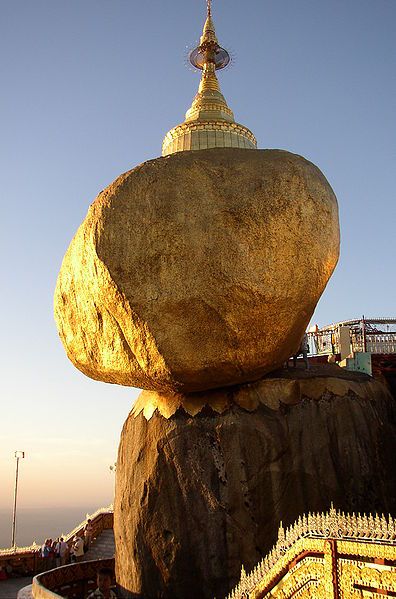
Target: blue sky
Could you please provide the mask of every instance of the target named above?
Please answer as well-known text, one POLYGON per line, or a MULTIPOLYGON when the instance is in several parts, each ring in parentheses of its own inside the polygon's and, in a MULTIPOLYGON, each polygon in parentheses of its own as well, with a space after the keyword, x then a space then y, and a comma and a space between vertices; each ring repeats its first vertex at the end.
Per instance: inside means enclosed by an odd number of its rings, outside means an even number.
MULTIPOLYGON (((63 254, 94 197, 121 173, 150 158, 160 156, 163 134, 183 119, 197 89, 200 75, 184 66, 188 48, 199 38, 205 14, 205 0, 136 1, 128 0, 5 0, 1 1, 0 54, 2 78, 1 113, 2 296, 0 467, 1 484, 0 507, 12 504, 13 450, 26 449, 27 458, 21 468, 20 505, 105 503, 111 500, 113 480, 108 467, 115 459, 120 430, 138 391, 92 382, 70 365, 57 336, 52 314, 52 295, 63 254)), ((396 88, 396 3, 392 0, 250 0, 213 0, 213 14, 220 42, 236 56, 233 66, 219 76, 221 88, 237 119, 255 133, 260 148, 280 148, 299 153, 320 166, 339 199, 342 243, 340 263, 317 308, 313 321, 322 324, 358 316, 394 316, 395 276, 394 262, 396 129, 395 124, 396 88)))

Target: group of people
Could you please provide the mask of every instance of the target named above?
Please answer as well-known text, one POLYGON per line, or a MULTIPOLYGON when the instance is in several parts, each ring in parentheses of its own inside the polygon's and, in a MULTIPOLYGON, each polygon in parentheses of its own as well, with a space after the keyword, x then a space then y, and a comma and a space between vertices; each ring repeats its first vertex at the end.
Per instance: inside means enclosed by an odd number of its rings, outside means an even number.
POLYGON ((73 563, 82 560, 85 553, 88 551, 92 541, 93 527, 90 519, 88 519, 81 536, 79 534, 75 535, 70 546, 62 536, 56 540, 46 539, 41 548, 41 557, 45 559, 44 569, 47 570, 64 565, 68 563, 73 563))
MULTIPOLYGON (((89 518, 81 534, 75 535, 70 546, 62 536, 56 540, 46 539, 41 548, 41 556, 47 560, 45 570, 47 570, 67 564, 70 560, 71 563, 81 561, 84 555, 89 549, 93 536, 93 526, 89 518)), ((90 593, 87 599, 116 599, 116 595, 112 588, 114 575, 112 570, 108 568, 101 568, 97 573, 97 589, 90 593)))

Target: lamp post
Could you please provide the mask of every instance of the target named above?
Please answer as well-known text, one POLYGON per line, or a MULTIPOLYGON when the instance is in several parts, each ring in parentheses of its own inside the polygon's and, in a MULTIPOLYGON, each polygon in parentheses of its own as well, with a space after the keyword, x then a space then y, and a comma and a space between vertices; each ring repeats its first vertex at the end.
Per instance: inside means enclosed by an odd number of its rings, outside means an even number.
MULTIPOLYGON (((109 470, 115 475, 116 475, 117 469, 117 462, 115 462, 109 466, 109 470)), ((112 504, 110 505, 114 506, 115 489, 116 485, 116 479, 114 479, 114 488, 112 504)))
POLYGON ((12 548, 16 547, 15 537, 16 527, 16 517, 17 495, 18 482, 19 464, 19 459, 26 457, 24 451, 15 451, 14 457, 16 458, 16 474, 15 478, 14 501, 13 515, 12 530, 12 539, 11 544, 12 548))

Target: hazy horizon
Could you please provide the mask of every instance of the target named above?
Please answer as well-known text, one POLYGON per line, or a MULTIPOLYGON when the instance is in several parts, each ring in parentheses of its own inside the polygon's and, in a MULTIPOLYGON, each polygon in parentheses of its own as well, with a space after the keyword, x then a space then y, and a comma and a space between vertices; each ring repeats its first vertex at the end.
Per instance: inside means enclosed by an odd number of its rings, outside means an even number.
MULTIPOLYGON (((35 541, 40 546, 46 538, 50 538, 54 539, 63 534, 67 534, 73 530, 77 525, 85 519, 87 513, 91 514, 99 508, 108 506, 86 506, 84 505, 62 508, 55 505, 51 507, 41 508, 36 507, 32 508, 19 508, 17 514, 16 539, 17 546, 26 546, 30 545, 35 541)), ((12 520, 12 509, 0 508, 0 548, 8 548, 11 544, 12 520)))

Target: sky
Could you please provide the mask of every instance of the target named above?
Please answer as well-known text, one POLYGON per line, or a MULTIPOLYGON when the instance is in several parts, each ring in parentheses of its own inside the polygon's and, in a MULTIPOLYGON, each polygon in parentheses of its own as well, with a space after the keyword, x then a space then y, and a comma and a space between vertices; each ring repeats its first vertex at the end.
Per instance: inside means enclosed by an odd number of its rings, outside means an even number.
MULTIPOLYGON (((2 342, 0 346, 0 508, 12 507, 15 467, 14 450, 24 450, 27 456, 20 464, 18 507, 106 505, 112 501, 114 478, 108 467, 115 462, 121 427, 139 391, 92 381, 75 369, 67 358, 57 334, 52 311, 53 292, 63 255, 95 196, 123 172, 160 155, 163 135, 182 120, 198 88, 199 74, 186 66, 187 52, 199 38, 205 15, 205 0, 34 0, 1 0, 0 55, 2 89, 0 100, 1 138, 0 155, 2 291, 0 295, 2 342)), ((358 316, 395 316, 395 264, 396 55, 396 4, 395 0, 213 0, 213 15, 220 43, 235 56, 232 67, 219 74, 221 88, 237 120, 254 131, 260 148, 281 148, 303 155, 321 168, 339 199, 341 231, 341 260, 319 303, 312 321, 321 325, 358 316)))

